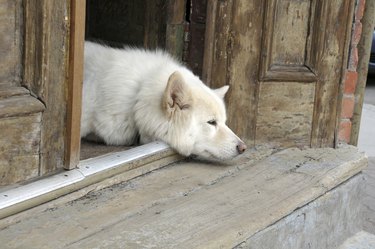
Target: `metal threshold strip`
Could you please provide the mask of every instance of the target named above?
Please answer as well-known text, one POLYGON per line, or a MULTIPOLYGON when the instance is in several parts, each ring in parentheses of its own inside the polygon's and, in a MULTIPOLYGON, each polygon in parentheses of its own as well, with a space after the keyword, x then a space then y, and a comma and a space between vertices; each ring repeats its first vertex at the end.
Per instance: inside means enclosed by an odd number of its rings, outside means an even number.
POLYGON ((142 166, 149 165, 146 169, 140 170, 131 175, 134 177, 141 175, 181 159, 169 146, 161 142, 153 142, 148 144, 143 145, 124 151, 107 154, 102 156, 81 161, 76 169, 66 171, 26 184, 22 185, 0 192, 0 219, 17 213, 57 198, 106 179, 122 173, 134 170, 142 166))

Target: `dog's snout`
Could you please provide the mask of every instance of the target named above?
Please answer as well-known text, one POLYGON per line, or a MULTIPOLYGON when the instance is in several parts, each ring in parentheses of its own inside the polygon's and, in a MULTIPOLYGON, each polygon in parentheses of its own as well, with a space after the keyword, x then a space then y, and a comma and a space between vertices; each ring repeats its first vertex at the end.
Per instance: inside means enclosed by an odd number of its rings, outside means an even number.
POLYGON ((244 152, 247 148, 246 144, 241 141, 240 141, 237 146, 237 150, 239 154, 245 153, 244 152))

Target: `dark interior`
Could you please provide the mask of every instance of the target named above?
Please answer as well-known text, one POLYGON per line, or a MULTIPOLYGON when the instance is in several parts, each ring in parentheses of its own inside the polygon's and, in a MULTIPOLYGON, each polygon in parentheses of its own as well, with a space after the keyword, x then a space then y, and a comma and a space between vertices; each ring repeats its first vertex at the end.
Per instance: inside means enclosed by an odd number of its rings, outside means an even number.
POLYGON ((162 0, 156 0, 152 1, 144 0, 88 0, 86 8, 86 40, 101 41, 111 46, 119 47, 125 44, 131 46, 151 48, 165 48, 166 28, 166 13, 168 1, 162 0))

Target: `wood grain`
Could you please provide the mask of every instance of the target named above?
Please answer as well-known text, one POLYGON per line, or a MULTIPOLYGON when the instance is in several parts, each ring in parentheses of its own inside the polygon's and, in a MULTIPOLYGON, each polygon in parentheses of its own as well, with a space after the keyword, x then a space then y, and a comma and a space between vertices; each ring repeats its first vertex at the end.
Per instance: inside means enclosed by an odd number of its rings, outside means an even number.
POLYGON ((14 86, 2 85, 4 86, 0 86, 0 99, 2 99, 14 96, 20 96, 29 95, 30 93, 27 89, 23 87, 14 86))
POLYGON ((227 48, 229 40, 229 35, 231 18, 232 0, 228 1, 214 1, 208 0, 208 8, 210 8, 212 13, 208 17, 207 22, 208 23, 206 34, 205 57, 203 68, 203 74, 208 85, 212 87, 219 87, 227 84, 228 54, 227 48))
POLYGON ((41 121, 42 113, 36 113, 23 116, 9 117, 0 119, 0 128, 1 132, 0 141, 0 185, 4 186, 18 182, 27 180, 31 178, 39 176, 39 149, 41 137, 41 121))
POLYGON ((361 21, 362 23, 362 34, 358 46, 359 59, 357 71, 358 71, 358 79, 355 92, 356 105, 355 106, 352 121, 352 129, 351 133, 350 144, 354 145, 358 145, 358 140, 361 121, 362 112, 364 99, 364 94, 367 80, 368 64, 370 57, 372 41, 373 33, 375 26, 375 1, 365 1, 365 10, 364 15, 361 21))
MULTIPOLYGON (((312 202, 321 196, 327 200, 341 202, 331 197, 330 191, 366 167, 366 160, 363 154, 358 153, 354 147, 335 150, 330 148, 311 150, 288 149, 264 158, 267 153, 257 150, 252 153, 245 152, 244 157, 231 166, 215 165, 196 162, 187 162, 175 164, 123 183, 97 191, 92 191, 83 197, 58 206, 46 205, 42 212, 32 212, 27 216, 0 230, 0 234, 9 248, 40 248, 40 244, 53 248, 136 248, 140 247, 177 248, 232 248, 307 204, 312 202), (15 234, 29 234, 16 238, 15 234)), ((329 224, 324 225, 333 229, 329 224)))
POLYGON ((25 95, 27 96, 15 96, 3 99, 0 100, 0 118, 16 116, 22 116, 35 113, 42 112, 45 108, 43 104, 35 98, 29 95, 25 95))
POLYGON ((306 44, 309 28, 311 0, 295 1, 275 0, 276 2, 273 10, 274 12, 274 18, 270 19, 274 23, 268 23, 264 25, 274 25, 272 33, 272 45, 271 64, 282 65, 305 65, 306 44))
POLYGON ((262 1, 234 1, 214 2, 208 1, 208 9, 213 9, 214 13, 208 14, 206 34, 206 47, 203 71, 203 78, 206 78, 209 85, 214 88, 229 84, 230 88, 226 98, 228 114, 228 124, 240 137, 246 140, 253 145, 255 141, 255 131, 258 88, 258 75, 260 55, 261 39, 261 30, 258 29, 262 24, 262 12, 263 6, 262 1))
POLYGON ((84 54, 85 16, 81 13, 85 13, 86 1, 84 0, 71 0, 70 29, 69 63, 69 72, 68 105, 67 115, 68 115, 67 123, 66 142, 66 154, 64 167, 67 169, 75 168, 78 164, 80 159, 80 129, 81 117, 82 95, 84 54))
POLYGON ((263 32, 262 39, 262 51, 260 75, 262 81, 279 81, 283 82, 287 81, 304 82, 316 82, 316 76, 314 72, 314 64, 309 61, 307 56, 311 54, 313 44, 310 42, 311 36, 316 36, 319 32, 311 32, 312 28, 317 21, 313 18, 316 6, 316 1, 289 1, 267 0, 266 5, 264 22, 262 28, 263 32))
POLYGON ((22 7, 22 0, 0 0, 0 70, 0 85, 15 86, 15 85, 19 86, 21 81, 22 55, 22 39, 23 24, 22 7))
POLYGON ((353 14, 350 12, 353 1, 347 0, 336 0, 332 1, 324 1, 318 14, 321 24, 319 29, 322 33, 318 42, 319 46, 316 51, 320 62, 317 65, 318 79, 315 96, 318 96, 315 100, 314 114, 312 128, 311 147, 333 147, 335 144, 335 136, 337 120, 339 99, 339 91, 341 80, 343 73, 343 65, 347 62, 343 61, 345 53, 348 49, 347 42, 350 37, 347 36, 347 30, 351 28, 348 24, 348 19, 353 14))
POLYGON ((69 19, 70 0, 27 0, 24 5, 25 17, 24 66, 24 79, 23 83, 32 93, 36 97, 45 104, 46 110, 43 115, 42 124, 42 132, 40 156, 41 156, 41 166, 40 171, 41 175, 54 171, 64 166, 64 160, 66 145, 66 118, 68 81, 67 80, 68 73, 69 19))
POLYGON ((281 144, 285 147, 306 146, 310 145, 312 118, 314 103, 315 85, 313 84, 295 82, 293 83, 270 82, 261 84, 259 93, 260 97, 258 105, 256 133, 257 135, 256 144, 266 143, 270 141, 281 144))

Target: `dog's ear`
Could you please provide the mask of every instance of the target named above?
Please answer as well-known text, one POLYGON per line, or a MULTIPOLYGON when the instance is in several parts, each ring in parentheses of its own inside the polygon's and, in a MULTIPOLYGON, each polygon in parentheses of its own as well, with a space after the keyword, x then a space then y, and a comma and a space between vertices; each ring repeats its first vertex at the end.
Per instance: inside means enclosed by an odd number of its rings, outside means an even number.
POLYGON ((214 92, 221 98, 225 98, 224 97, 226 94, 229 88, 229 85, 225 85, 225 86, 215 89, 214 88, 214 92))
POLYGON ((186 110, 190 108, 192 103, 192 94, 188 86, 180 72, 176 71, 171 74, 168 80, 167 86, 164 92, 163 101, 163 105, 167 112, 169 113, 175 110, 186 110))

